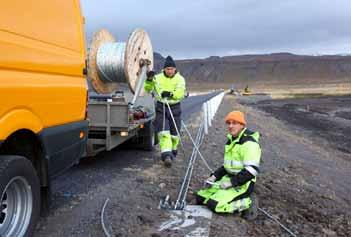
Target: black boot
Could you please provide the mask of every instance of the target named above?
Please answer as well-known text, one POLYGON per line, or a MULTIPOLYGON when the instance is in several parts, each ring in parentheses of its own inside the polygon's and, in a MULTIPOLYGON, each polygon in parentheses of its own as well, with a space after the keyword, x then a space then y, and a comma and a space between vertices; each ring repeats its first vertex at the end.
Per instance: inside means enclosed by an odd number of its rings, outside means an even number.
POLYGON ((168 152, 162 152, 161 155, 161 159, 166 167, 171 167, 173 158, 173 155, 171 151, 166 151, 168 152))
POLYGON ((171 167, 172 165, 172 157, 168 155, 167 155, 164 160, 164 165, 167 167, 171 167))
POLYGON ((242 212, 242 217, 247 220, 251 221, 256 219, 258 215, 258 199, 256 195, 255 194, 251 194, 250 196, 252 203, 251 201, 251 206, 247 209, 243 211, 242 212))

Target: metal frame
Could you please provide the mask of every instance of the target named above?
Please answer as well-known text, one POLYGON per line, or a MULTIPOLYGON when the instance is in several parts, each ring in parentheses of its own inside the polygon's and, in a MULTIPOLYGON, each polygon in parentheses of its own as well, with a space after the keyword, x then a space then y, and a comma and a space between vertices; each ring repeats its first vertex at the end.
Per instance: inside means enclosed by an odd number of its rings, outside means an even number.
POLYGON ((130 105, 125 100, 125 96, 117 101, 113 101, 113 99, 108 99, 103 101, 95 100, 90 100, 88 105, 89 131, 89 136, 87 145, 86 156, 93 156, 102 151, 109 151, 131 138, 137 135, 141 125, 147 123, 155 118, 154 106, 152 98, 144 98, 152 102, 150 106, 153 113, 153 115, 145 119, 135 120, 132 122, 129 121, 129 117, 130 105), (121 136, 121 132, 128 132, 128 136, 121 136), (98 137, 101 136, 101 138, 94 138, 94 136, 98 137), (123 102, 119 101, 123 99, 123 102))

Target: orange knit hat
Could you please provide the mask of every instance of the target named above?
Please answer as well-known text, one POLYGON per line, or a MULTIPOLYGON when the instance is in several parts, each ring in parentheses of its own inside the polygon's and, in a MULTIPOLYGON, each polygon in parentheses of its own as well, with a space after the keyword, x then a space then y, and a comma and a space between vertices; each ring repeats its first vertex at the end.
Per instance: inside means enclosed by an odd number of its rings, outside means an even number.
POLYGON ((233 111, 229 113, 228 113, 226 117, 225 118, 225 122, 231 121, 235 121, 240 123, 244 125, 246 125, 246 121, 243 113, 239 111, 233 111))

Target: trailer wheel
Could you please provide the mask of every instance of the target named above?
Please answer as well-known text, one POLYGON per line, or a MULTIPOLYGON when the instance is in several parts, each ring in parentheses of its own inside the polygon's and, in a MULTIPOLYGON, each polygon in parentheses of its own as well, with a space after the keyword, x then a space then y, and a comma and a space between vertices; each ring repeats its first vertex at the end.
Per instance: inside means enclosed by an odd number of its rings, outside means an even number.
POLYGON ((154 143, 155 146, 159 144, 158 134, 157 133, 155 129, 154 133, 155 139, 155 145, 154 143))
POLYGON ((143 136, 142 143, 142 147, 143 149, 148 151, 152 151, 155 145, 155 139, 156 139, 155 135, 155 131, 154 126, 152 122, 147 122, 149 123, 145 124, 143 136))
POLYGON ((29 160, 21 156, 15 156, 5 155, 0 157, 0 236, 30 236, 33 234, 40 212, 40 185, 38 177, 34 168, 29 160))

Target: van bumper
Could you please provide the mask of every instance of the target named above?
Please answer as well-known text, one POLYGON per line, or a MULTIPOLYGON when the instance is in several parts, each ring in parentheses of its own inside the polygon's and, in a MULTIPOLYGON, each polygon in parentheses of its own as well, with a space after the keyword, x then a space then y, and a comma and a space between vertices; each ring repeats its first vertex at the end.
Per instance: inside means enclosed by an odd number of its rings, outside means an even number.
POLYGON ((88 133, 88 121, 84 120, 67 124, 44 129, 40 134, 40 137, 44 145, 45 153, 45 158, 47 159, 48 167, 48 171, 49 177, 54 177, 60 174, 78 162, 85 150, 87 141, 88 133), (82 138, 81 134, 85 134, 82 138))

